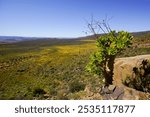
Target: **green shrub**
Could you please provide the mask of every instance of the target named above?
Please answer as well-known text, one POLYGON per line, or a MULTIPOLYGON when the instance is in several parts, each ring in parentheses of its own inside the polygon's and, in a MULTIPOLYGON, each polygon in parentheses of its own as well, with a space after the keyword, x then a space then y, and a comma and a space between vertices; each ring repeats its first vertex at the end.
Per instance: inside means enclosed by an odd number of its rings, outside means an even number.
POLYGON ((69 86, 69 91, 73 93, 76 92, 78 92, 85 89, 85 84, 81 83, 83 82, 76 81, 74 81, 70 83, 69 86))
POLYGON ((107 86, 111 84, 112 84, 113 80, 114 62, 117 54, 118 54, 126 48, 131 46, 132 43, 131 42, 133 38, 130 34, 130 33, 123 31, 115 32, 117 31, 110 31, 109 33, 104 35, 100 37, 97 37, 96 43, 97 47, 98 48, 96 52, 91 56, 90 61, 86 68, 87 70, 88 71, 99 76, 101 77, 99 78, 104 78, 105 82, 106 87, 107 86))
POLYGON ((50 95, 52 96, 56 96, 57 95, 57 91, 56 88, 52 87, 50 87, 49 92, 50 95))
POLYGON ((143 60, 139 68, 135 67, 133 69, 134 76, 133 78, 129 77, 124 81, 124 84, 129 87, 136 89, 140 91, 149 92, 150 94, 150 62, 149 64, 148 60, 143 60))
POLYGON ((46 93, 42 88, 38 87, 36 87, 33 91, 33 96, 36 97, 40 97, 38 96, 42 95, 46 93))

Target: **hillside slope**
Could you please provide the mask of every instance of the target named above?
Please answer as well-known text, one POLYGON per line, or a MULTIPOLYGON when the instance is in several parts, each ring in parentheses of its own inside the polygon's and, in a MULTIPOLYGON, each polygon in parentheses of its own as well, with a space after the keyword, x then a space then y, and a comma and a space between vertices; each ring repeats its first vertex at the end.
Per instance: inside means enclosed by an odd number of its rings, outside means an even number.
MULTIPOLYGON (((90 55, 97 49, 95 44, 95 40, 91 39, 75 39, 71 40, 65 39, 39 39, 37 40, 30 40, 22 41, 15 43, 0 44, 0 99, 101 99, 103 98, 99 95, 99 91, 101 86, 101 80, 98 76, 94 76, 86 71, 85 68, 89 60, 90 55)), ((133 46, 130 48, 125 50, 116 57, 126 57, 140 55, 150 54, 150 46, 149 48, 150 40, 150 36, 144 36, 141 38, 135 37, 135 40, 133 40, 133 46)))

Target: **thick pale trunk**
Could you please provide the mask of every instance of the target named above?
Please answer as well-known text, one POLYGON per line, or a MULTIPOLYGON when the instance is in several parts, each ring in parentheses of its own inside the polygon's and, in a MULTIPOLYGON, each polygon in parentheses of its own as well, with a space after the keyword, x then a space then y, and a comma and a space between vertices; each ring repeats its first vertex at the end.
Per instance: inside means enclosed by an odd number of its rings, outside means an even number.
POLYGON ((111 71, 106 71, 104 72, 105 82, 105 86, 108 86, 112 84, 113 78, 112 80, 112 76, 110 72, 111 71))
POLYGON ((105 78, 105 86, 111 85, 113 81, 113 76, 114 64, 115 56, 110 56, 108 62, 107 64, 106 62, 106 67, 103 73, 103 74, 105 78))

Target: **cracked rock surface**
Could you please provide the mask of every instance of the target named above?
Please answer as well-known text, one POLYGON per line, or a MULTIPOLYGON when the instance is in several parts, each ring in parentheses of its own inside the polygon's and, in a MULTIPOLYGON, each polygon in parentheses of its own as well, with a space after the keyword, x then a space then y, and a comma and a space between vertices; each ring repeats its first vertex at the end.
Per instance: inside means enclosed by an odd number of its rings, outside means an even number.
POLYGON ((124 92, 124 88, 123 87, 119 87, 114 85, 110 85, 107 87, 103 87, 100 92, 100 93, 102 96, 104 100, 122 100, 123 98, 124 92))

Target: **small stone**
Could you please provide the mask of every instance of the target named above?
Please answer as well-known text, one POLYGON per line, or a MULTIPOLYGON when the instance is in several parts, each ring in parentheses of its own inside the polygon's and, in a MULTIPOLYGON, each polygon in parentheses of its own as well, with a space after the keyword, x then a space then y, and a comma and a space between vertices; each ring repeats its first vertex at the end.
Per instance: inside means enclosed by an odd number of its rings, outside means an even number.
POLYGON ((123 87, 117 87, 113 93, 112 95, 114 98, 115 99, 119 99, 119 100, 123 98, 124 91, 123 87))
POLYGON ((102 95, 106 94, 110 94, 111 93, 108 88, 109 87, 103 87, 100 91, 101 96, 102 95))
POLYGON ((111 91, 114 91, 116 87, 115 85, 109 85, 108 89, 111 91))
POLYGON ((44 94, 44 98, 48 98, 50 96, 48 94, 44 94))

